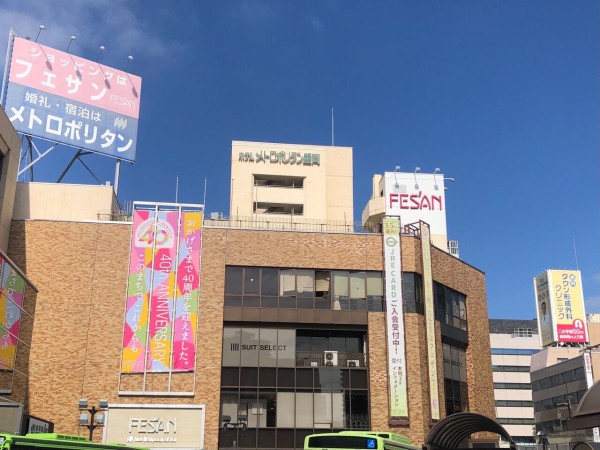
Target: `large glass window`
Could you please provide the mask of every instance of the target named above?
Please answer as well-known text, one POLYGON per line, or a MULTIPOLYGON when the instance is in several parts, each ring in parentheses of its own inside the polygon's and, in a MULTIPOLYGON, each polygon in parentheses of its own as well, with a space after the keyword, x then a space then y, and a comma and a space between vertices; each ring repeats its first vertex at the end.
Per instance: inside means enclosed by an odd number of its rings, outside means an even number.
POLYGON ((451 289, 438 283, 434 283, 434 292, 436 311, 436 319, 442 323, 463 330, 467 331, 466 299, 465 295, 451 289))
POLYGON ((238 307, 287 308, 330 310, 383 311, 383 283, 382 272, 368 271, 337 271, 302 269, 287 269, 227 266, 225 276, 225 306, 238 307))
POLYGON ((468 391, 467 386, 466 355, 464 349, 443 343, 444 385, 445 383, 445 398, 446 414, 449 415, 455 413, 468 411, 468 391))

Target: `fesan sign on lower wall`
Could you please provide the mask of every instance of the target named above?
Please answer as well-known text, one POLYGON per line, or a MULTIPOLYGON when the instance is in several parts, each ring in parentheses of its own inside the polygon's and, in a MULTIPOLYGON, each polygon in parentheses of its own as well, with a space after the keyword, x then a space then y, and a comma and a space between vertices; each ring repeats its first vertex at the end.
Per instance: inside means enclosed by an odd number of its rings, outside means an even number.
POLYGON ((123 405, 109 405, 104 433, 103 441, 112 443, 154 448, 176 449, 181 448, 199 450, 204 448, 205 405, 147 405, 137 404, 123 405))

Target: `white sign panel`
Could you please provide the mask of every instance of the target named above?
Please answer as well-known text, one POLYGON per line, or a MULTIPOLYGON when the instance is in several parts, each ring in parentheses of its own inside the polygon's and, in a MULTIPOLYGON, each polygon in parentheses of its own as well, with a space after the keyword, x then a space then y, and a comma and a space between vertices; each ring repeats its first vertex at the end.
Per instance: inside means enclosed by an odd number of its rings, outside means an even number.
POLYGON ((416 223, 421 220, 429 224, 431 235, 447 235, 444 174, 431 174, 385 172, 385 215, 402 217, 402 224, 416 223))
POLYGON ((403 315, 401 258, 400 223, 399 218, 383 218, 383 237, 386 291, 385 295, 386 301, 386 322, 388 365, 389 404, 390 418, 403 418, 408 417, 407 386, 406 370, 404 324, 403 315))
POLYGON ((173 449, 181 448, 199 450, 204 448, 205 410, 205 405, 174 405, 123 404, 119 405, 109 405, 105 427, 103 441, 113 443, 154 448, 164 448, 173 449))

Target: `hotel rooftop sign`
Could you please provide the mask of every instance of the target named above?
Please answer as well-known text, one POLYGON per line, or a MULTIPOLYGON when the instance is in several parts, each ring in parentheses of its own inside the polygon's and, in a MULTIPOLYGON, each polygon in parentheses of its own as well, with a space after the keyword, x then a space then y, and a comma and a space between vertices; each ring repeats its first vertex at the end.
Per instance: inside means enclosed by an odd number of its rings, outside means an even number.
POLYGON ((262 150, 259 152, 239 152, 239 162, 264 163, 269 162, 272 164, 296 165, 311 166, 320 166, 320 154, 313 153, 289 152, 271 150, 269 151, 262 150))

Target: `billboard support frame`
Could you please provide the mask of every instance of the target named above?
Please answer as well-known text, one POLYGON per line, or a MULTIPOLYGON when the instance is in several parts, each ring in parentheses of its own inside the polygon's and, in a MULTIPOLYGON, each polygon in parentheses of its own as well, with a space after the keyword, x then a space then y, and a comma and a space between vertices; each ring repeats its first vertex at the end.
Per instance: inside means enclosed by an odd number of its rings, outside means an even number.
POLYGON ((54 143, 48 148, 41 153, 33 141, 32 136, 27 134, 23 134, 24 139, 23 142, 23 147, 21 151, 21 156, 19 165, 20 167, 17 178, 29 169, 30 171, 30 181, 33 181, 33 166, 37 163, 44 157, 57 147, 57 143, 54 143), (28 155, 30 163, 21 168, 21 165, 25 162, 28 155), (34 149, 38 156, 33 160, 33 151, 34 149))

